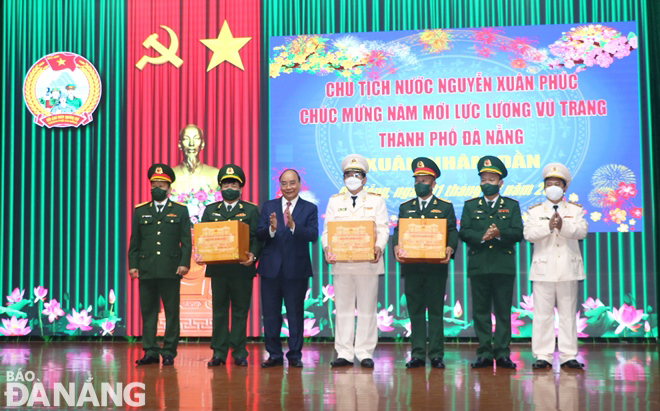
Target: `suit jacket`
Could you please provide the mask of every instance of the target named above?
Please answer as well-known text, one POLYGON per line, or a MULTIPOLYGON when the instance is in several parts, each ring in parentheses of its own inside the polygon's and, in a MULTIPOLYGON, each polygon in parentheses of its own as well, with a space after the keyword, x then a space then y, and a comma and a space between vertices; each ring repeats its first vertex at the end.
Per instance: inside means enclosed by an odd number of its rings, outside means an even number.
POLYGON ((534 244, 534 248, 530 273, 530 281, 562 281, 581 280, 585 279, 583 260, 578 242, 587 236, 588 224, 583 215, 583 208, 579 205, 563 201, 558 204, 558 212, 562 218, 562 227, 560 231, 554 230, 550 232, 549 221, 555 211, 551 202, 546 202, 530 207, 524 217, 524 236, 526 240, 534 244))
POLYGON ((494 207, 489 207, 483 197, 474 198, 465 202, 461 220, 460 237, 469 247, 468 256, 468 276, 495 274, 516 275, 515 245, 523 239, 523 227, 520 209, 517 200, 500 196, 494 207), (500 239, 495 238, 482 243, 482 238, 489 226, 494 223, 500 231, 500 239))
MULTIPOLYGON (((259 214, 258 207, 250 202, 240 201, 235 204, 229 213, 223 201, 210 204, 205 208, 201 222, 230 221, 239 221, 249 225, 250 229, 250 252, 259 258, 262 247, 262 242, 257 240, 256 236, 258 224, 259 214)), ((252 276, 256 276, 256 262, 250 266, 244 266, 238 263, 234 264, 211 264, 206 266, 205 277, 220 276, 224 274, 228 275, 241 274, 252 276)))
MULTIPOLYGON (((349 221, 370 220, 375 222, 376 228, 375 245, 385 251, 389 237, 388 215, 385 200, 377 194, 368 193, 363 189, 357 195, 356 204, 354 208, 350 192, 335 195, 330 198, 326 209, 322 239, 322 244, 324 248, 328 245, 328 221, 349 221)), ((377 263, 366 262, 344 263, 333 263, 332 275, 346 274, 357 275, 378 275, 384 273, 384 259, 382 256, 377 263)))
POLYGON ((264 242, 264 247, 261 254, 259 266, 256 271, 261 276, 269 278, 277 278, 281 270, 285 278, 300 279, 311 277, 313 272, 309 250, 309 243, 318 241, 318 209, 316 205, 299 197, 292 214, 292 218, 295 223, 295 229, 293 233, 284 223, 282 207, 283 198, 270 200, 263 204, 257 231, 257 239, 264 242), (272 212, 276 213, 277 227, 274 238, 270 237, 270 216, 272 212))
MULTIPOLYGON (((420 208, 417 197, 401 204, 399 211, 399 220, 407 218, 414 218, 447 219, 447 246, 452 248, 455 251, 451 258, 454 259, 457 251, 459 237, 456 225, 456 218, 453 205, 448 201, 432 196, 423 211, 420 208)), ((402 275, 413 275, 418 273, 431 274, 447 274, 448 270, 449 264, 413 263, 406 263, 400 265, 402 275)), ((398 245, 399 239, 399 231, 398 224, 394 231, 394 246, 398 245)))
POLYGON ((139 269, 139 279, 170 278, 182 278, 176 274, 178 266, 189 267, 192 249, 191 228, 188 210, 186 206, 168 200, 162 212, 158 213, 153 202, 148 202, 137 205, 134 212, 128 254, 130 269, 139 269))

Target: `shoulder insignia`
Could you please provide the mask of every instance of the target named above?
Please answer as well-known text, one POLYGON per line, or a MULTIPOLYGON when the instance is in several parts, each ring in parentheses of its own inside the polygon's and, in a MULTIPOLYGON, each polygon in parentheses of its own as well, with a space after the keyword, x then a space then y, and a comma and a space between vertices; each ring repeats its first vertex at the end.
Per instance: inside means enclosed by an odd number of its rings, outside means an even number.
POLYGON ((149 201, 145 202, 144 202, 136 205, 135 208, 136 208, 146 205, 150 203, 149 201))
POLYGON ((257 204, 247 201, 243 200, 241 200, 241 202, 252 205, 253 206, 258 207, 257 204))
POLYGON ((582 205, 575 202, 568 202, 568 203, 579 207, 582 208, 582 205))
POLYGON ((533 205, 528 208, 528 210, 530 210, 537 207, 541 206, 544 203, 540 203, 533 205))
POLYGON ((475 197, 470 199, 469 199, 465 201, 466 203, 469 202, 475 201, 480 199, 481 198, 483 197, 475 197))
POLYGON ((370 195, 379 196, 380 198, 381 194, 377 193, 367 192, 367 195, 370 195))
POLYGON ((451 203, 451 201, 447 199, 438 197, 437 196, 438 200, 445 202, 446 203, 452 204, 451 203))
POLYGON ((410 202, 415 200, 417 198, 412 198, 402 203, 403 204, 410 203, 410 202))
POLYGON ((343 198, 344 194, 342 193, 338 193, 333 195, 332 194, 331 198, 342 196, 343 198))
POLYGON ((176 204, 183 207, 187 207, 186 205, 178 202, 172 201, 171 202, 171 203, 176 204))
POLYGON ((506 199, 517 203, 519 201, 512 198, 508 197, 507 197, 503 197, 501 198, 506 199))

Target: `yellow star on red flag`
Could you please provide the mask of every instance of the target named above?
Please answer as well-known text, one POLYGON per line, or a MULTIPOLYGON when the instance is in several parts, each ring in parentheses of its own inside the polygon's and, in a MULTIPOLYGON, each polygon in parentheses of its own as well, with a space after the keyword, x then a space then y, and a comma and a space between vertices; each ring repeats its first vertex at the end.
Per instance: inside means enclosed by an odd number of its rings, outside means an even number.
POLYGON ((211 70, 223 62, 226 61, 234 65, 243 71, 244 69, 239 51, 245 44, 251 40, 251 37, 233 37, 227 21, 225 20, 217 38, 209 39, 200 39, 200 41, 214 53, 207 68, 207 72, 211 70))

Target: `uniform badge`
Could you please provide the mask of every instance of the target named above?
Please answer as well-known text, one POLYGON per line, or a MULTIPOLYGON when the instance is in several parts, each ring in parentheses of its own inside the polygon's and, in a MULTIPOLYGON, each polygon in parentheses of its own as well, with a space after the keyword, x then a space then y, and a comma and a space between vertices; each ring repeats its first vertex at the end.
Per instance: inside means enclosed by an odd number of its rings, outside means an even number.
POLYGON ((240 213, 235 216, 237 217, 244 217, 247 215, 244 213, 240 213))
POLYGON ((343 211, 347 211, 347 208, 338 208, 339 213, 340 212, 343 211))
POLYGON ((540 217, 539 220, 550 220, 550 218, 548 217, 540 217))
POLYGON ((227 171, 227 174, 233 175, 234 173, 234 169, 232 167, 228 167, 226 173, 227 171))
POLYGON ((484 166, 489 167, 492 165, 491 161, 490 159, 486 159, 484 162, 484 166))
POLYGON ((424 168, 424 164, 423 161, 419 160, 421 161, 418 161, 417 166, 419 168, 424 168))
POLYGON ((364 207, 365 210, 373 210, 373 207, 364 207))
POLYGON ((150 218, 153 216, 151 215, 142 215, 142 218, 150 218))
POLYGON ((441 213, 442 211, 438 209, 433 209, 432 208, 431 213, 441 213))
POLYGON ((356 158, 352 158, 351 163, 352 164, 357 164, 357 160, 356 158))
POLYGON ((509 213, 509 210, 507 209, 498 209, 498 212, 501 213, 509 213))
POLYGON ((415 210, 407 210, 408 213, 414 213, 417 211, 415 210))
POLYGON ((563 216, 565 217, 561 217, 564 218, 574 218, 574 216, 563 216))
POLYGON ((78 54, 67 52, 58 52, 41 57, 30 69, 25 78, 23 91, 25 104, 34 117, 34 122, 40 126, 53 127, 76 127, 90 123, 92 119, 92 114, 98 105, 101 98, 102 85, 98 72, 90 62, 78 54))
POLYGON ((482 210, 475 210, 475 213, 478 214, 484 213, 484 211, 482 210))
POLYGON ((218 213, 212 213, 212 215, 217 216, 222 216, 222 214, 218 213))
POLYGON ((177 215, 172 213, 168 214, 167 213, 166 217, 177 217, 177 215))
POLYGON ((163 169, 161 167, 157 167, 155 171, 155 174, 163 174, 163 169))

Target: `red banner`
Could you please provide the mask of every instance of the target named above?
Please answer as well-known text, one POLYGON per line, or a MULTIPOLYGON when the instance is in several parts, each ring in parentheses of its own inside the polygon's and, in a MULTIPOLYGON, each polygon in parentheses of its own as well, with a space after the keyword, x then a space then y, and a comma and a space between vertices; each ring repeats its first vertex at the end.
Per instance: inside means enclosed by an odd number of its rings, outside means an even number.
MULTIPOLYGON (((173 167, 182 163, 183 158, 178 139, 179 131, 188 124, 195 124, 204 131, 205 145, 199 154, 199 161, 216 169, 229 162, 242 166, 247 178, 243 193, 243 200, 256 202, 258 198, 258 156, 260 73, 260 0, 231 1, 226 0, 127 0, 127 128, 127 199, 126 210, 130 227, 134 204, 150 200, 150 185, 146 176, 147 169, 154 162, 168 163, 173 167)), ((141 334, 137 280, 129 280, 127 290, 127 335, 141 334)), ((257 286, 248 325, 248 334, 260 335, 257 286)), ((210 319, 191 320, 187 325, 182 308, 182 335, 186 335, 186 327, 210 327, 210 319)), ((184 302, 182 297, 182 305, 197 305, 197 301, 184 302)))

